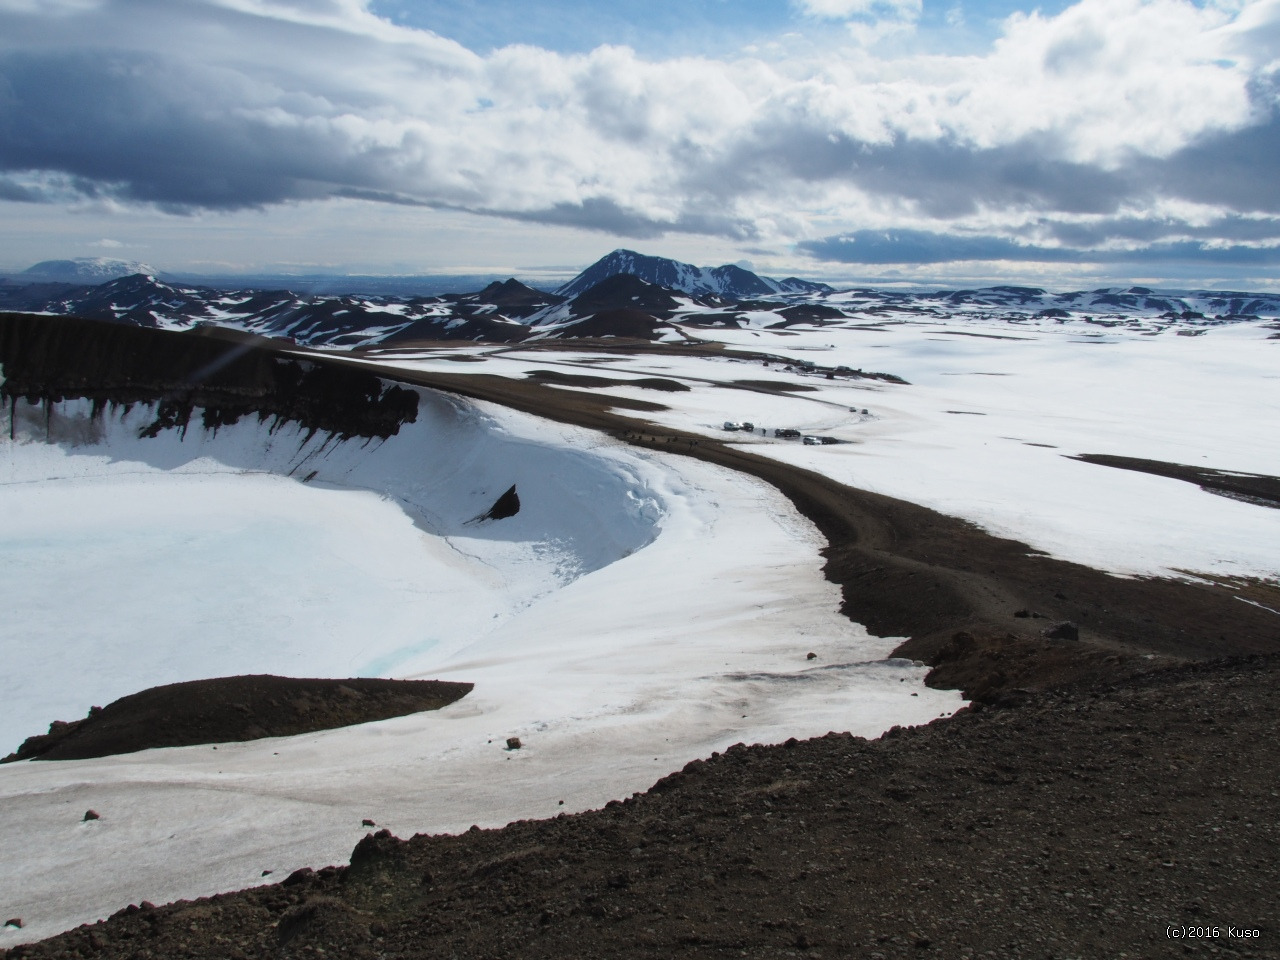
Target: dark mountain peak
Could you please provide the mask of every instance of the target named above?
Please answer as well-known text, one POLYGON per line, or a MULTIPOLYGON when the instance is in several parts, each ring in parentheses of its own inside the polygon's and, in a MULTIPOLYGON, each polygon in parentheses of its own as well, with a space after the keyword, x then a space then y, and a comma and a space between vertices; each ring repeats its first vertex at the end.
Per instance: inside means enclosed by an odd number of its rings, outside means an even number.
POLYGON ((991 290, 997 292, 1025 298, 1035 298, 1044 296, 1046 293, 1045 289, 1039 288, 1005 285, 1001 285, 988 288, 991 290))
POLYGON ((651 283, 671 289, 685 289, 695 275, 700 275, 701 271, 694 267, 663 258, 644 255, 627 249, 616 249, 591 265, 574 279, 557 290, 557 294, 567 297, 571 297, 582 293, 613 276, 624 275, 639 277, 651 283))
POLYGON ((777 282, 780 292, 787 293, 812 294, 817 295, 833 293, 836 289, 827 284, 819 282, 805 280, 791 276, 777 282))
POLYGON ((153 276, 145 273, 136 273, 105 282, 98 285, 97 289, 100 294, 153 292, 168 293, 178 292, 176 288, 158 280, 153 276))
POLYGON ((513 278, 503 281, 494 281, 478 293, 460 300, 491 305, 501 308, 511 316, 527 316, 545 307, 564 302, 563 297, 532 288, 513 278))
POLYGON ((735 264, 727 264, 711 269, 708 273, 716 282, 716 292, 732 296, 737 299, 747 297, 772 294, 776 292, 776 284, 770 284, 755 274, 735 264))
POLYGON ((816 293, 833 292, 831 287, 791 278, 784 283, 762 277, 739 265, 728 264, 713 268, 703 268, 671 259, 641 254, 628 249, 616 249, 593 264, 571 281, 557 290, 558 294, 569 297, 582 293, 611 276, 624 274, 636 276, 656 285, 695 296, 713 295, 738 300, 781 293, 816 293))
POLYGON ((477 296, 483 298, 521 293, 538 293, 536 291, 514 278, 509 278, 504 281, 494 281, 487 285, 477 296))
POLYGON ((582 317, 610 310, 637 310, 655 317, 669 318, 680 305, 667 289, 633 274, 620 273, 609 276, 580 293, 571 300, 570 311, 574 316, 582 317))

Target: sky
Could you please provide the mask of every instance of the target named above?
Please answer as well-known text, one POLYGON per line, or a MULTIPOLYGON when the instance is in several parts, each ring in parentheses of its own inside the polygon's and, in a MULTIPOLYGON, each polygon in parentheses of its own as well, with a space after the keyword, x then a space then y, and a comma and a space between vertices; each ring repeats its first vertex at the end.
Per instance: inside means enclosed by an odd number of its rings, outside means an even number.
POLYGON ((571 274, 618 246, 707 265, 738 261, 764 273, 888 283, 1014 281, 1064 288, 1115 281, 1271 289, 1280 285, 1280 0, 1054 0, 1035 6, 1010 0, 563 0, 0 0, 0 271, 51 259, 107 255, 181 273, 462 273, 571 274))

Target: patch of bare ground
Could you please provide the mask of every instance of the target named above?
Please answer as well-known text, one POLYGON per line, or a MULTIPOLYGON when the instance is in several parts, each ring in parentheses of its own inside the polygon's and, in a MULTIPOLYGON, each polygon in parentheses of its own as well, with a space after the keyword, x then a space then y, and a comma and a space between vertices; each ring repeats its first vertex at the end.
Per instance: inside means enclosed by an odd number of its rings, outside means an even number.
POLYGON ((1266 475, 1239 472, 1146 459, 1102 454, 1081 454, 1069 458, 1092 464, 1111 467, 1176 479, 1195 484, 1205 491, 1264 506, 1280 507, 1280 478, 1266 475))
POLYGON ((843 733, 770 747, 738 745, 662 779, 647 792, 591 812, 452 836, 418 836, 402 841, 383 831, 366 836, 354 849, 350 866, 300 871, 278 885, 163 907, 131 906, 106 921, 8 952, 8 960, 164 958, 584 958, 951 958, 1280 957, 1273 892, 1280 881, 1280 799, 1273 775, 1280 757, 1274 719, 1280 709, 1280 663, 1273 657, 1187 665, 1125 680, 1045 693, 1015 709, 986 708, 867 741, 843 733))
POLYGON ((819 389, 811 385, 794 383, 782 381, 747 379, 737 379, 722 385, 729 387, 736 387, 759 391, 783 393, 800 392, 814 392, 819 389))
POLYGON ((615 387, 619 386, 655 390, 663 392, 687 392, 691 389, 686 384, 666 378, 646 377, 630 379, 621 379, 569 373, 549 370, 534 370, 526 373, 526 379, 553 385, 589 388, 615 387))
POLYGON ((456 682, 365 678, 337 679, 292 678, 266 675, 249 675, 183 682, 150 688, 93 709, 85 719, 52 723, 47 734, 29 737, 16 752, 0 761, 85 759, 133 752, 144 749, 242 741, 302 734, 442 708, 468 694, 474 685, 456 682))

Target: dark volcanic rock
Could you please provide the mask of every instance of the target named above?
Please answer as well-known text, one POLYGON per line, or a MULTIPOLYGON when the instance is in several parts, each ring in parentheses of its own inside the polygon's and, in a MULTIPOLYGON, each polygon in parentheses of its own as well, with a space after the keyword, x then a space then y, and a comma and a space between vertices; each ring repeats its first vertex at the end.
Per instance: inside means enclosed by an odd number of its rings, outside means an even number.
POLYGON ((659 319, 669 319, 679 306, 669 290, 628 274, 616 274, 598 283, 579 294, 571 301, 570 310, 575 316, 584 317, 608 311, 634 310, 659 319))
POLYGON ((194 418, 208 428, 231 424, 246 416, 270 417, 281 423, 293 421, 312 431, 326 431, 342 436, 388 437, 397 433, 401 424, 416 421, 418 400, 415 391, 386 383, 369 371, 321 359, 292 359, 253 338, 179 333, 66 317, 0 314, 0 364, 5 369, 0 398, 5 401, 56 402, 77 397, 92 400, 99 411, 109 405, 156 403, 156 418, 148 433, 153 436, 163 429, 184 429, 194 418))
POLYGON ((501 495, 500 495, 488 511, 475 518, 472 522, 502 519, 516 515, 520 509, 520 500, 514 484, 501 495))
POLYGON ((1072 622, 1064 621, 1049 628, 1044 631, 1044 636, 1049 639, 1060 640, 1069 640, 1074 641, 1080 639, 1078 626, 1072 622))
POLYGON ((1195 466, 1122 456, 1093 454, 1081 454, 1069 458, 1093 464, 1146 473, 1181 480, 1199 485, 1205 491, 1264 506, 1280 508, 1280 477, 1220 470, 1202 466, 1195 466))
MULTIPOLYGON (((342 679, 311 679, 255 675, 185 682, 155 687, 120 699, 76 722, 51 724, 50 734, 29 737, 16 752, 0 761, 81 759, 127 753, 150 748, 239 741, 298 734, 377 720, 443 707, 461 698, 473 688, 469 683, 362 678, 342 679)), ((88 811, 83 819, 98 819, 96 812, 88 811)))

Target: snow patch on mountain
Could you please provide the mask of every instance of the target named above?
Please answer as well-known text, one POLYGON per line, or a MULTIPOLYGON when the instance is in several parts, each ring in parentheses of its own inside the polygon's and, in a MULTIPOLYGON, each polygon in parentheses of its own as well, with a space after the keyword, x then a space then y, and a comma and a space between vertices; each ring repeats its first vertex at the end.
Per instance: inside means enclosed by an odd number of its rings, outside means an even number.
POLYGON ((135 274, 157 275, 158 270, 142 262, 99 257, 41 261, 21 273, 22 277, 33 280, 85 284, 97 284, 135 274))

